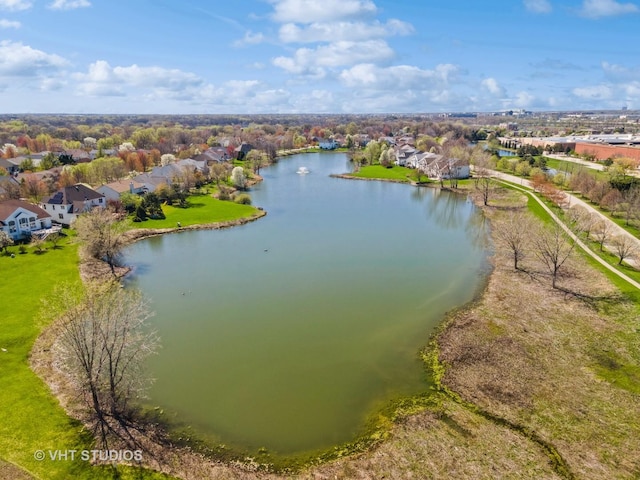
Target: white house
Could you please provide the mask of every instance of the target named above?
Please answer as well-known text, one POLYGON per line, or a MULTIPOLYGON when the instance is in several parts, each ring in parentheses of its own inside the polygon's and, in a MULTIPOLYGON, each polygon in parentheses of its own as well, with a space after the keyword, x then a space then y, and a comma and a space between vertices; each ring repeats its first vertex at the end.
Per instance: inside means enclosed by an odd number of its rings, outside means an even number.
POLYGON ((19 240, 28 238, 33 234, 39 231, 51 228, 52 223, 51 216, 41 208, 37 206, 24 201, 12 199, 0 202, 0 230, 5 232, 14 240, 19 240))
POLYGON ((106 208, 106 199, 104 195, 94 190, 83 184, 77 184, 72 186, 63 188, 59 190, 52 196, 41 204, 41 207, 52 216, 53 221, 60 224, 69 226, 76 220, 78 215, 91 210, 93 208, 106 208))
POLYGON ((328 150, 332 150, 338 148, 339 146, 338 142, 334 139, 332 138, 326 139, 328 138, 318 138, 318 145, 320 149, 328 150))

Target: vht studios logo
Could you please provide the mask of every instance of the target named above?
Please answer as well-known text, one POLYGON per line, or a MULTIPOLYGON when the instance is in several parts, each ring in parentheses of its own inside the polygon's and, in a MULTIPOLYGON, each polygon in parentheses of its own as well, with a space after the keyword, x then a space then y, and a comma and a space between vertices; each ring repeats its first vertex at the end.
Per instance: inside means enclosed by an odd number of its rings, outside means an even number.
POLYGON ((133 461, 140 462, 143 458, 142 451, 137 450, 61 450, 37 450, 34 454, 34 458, 38 461, 50 460, 51 461, 72 461, 77 460, 95 462, 124 461, 133 461))

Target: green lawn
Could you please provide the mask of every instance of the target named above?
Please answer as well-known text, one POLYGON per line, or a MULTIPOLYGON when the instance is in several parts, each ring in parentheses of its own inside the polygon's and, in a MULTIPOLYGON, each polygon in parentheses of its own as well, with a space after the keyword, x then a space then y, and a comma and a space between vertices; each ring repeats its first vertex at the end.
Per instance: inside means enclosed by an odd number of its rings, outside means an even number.
POLYGON ((250 217, 257 213, 257 208, 249 205, 243 205, 228 201, 223 201, 215 199, 209 195, 204 194, 189 197, 187 201, 189 206, 188 208, 183 208, 176 206, 171 206, 163 205, 162 208, 166 216, 164 220, 149 220, 142 222, 131 222, 132 228, 172 228, 176 227, 178 222, 184 227, 189 225, 204 224, 219 222, 236 220, 241 218, 250 217))
POLYGON ((361 178, 382 179, 387 179, 405 182, 409 182, 414 170, 405 167, 395 166, 391 168, 387 168, 380 165, 372 165, 370 166, 365 166, 361 167, 359 172, 350 174, 355 177, 361 178))
MULTIPOLYGON (((0 255, 0 308, 0 357, 0 458, 23 468, 37 478, 48 479, 167 478, 156 473, 120 466, 117 471, 110 467, 91 467, 88 463, 80 461, 54 461, 47 459, 39 462, 34 459, 34 452, 41 450, 92 449, 91 439, 83 433, 81 426, 67 416, 42 380, 35 375, 29 366, 29 354, 35 340, 43 327, 37 313, 41 311, 41 299, 51 295, 58 284, 68 284, 75 288, 80 288, 77 246, 66 239, 59 243, 60 248, 53 250, 49 244, 45 253, 36 254, 29 248, 27 254, 20 254, 16 246, 10 247, 16 258, 0 255)), ((0 466, 0 478, 12 478, 4 475, 0 466)))

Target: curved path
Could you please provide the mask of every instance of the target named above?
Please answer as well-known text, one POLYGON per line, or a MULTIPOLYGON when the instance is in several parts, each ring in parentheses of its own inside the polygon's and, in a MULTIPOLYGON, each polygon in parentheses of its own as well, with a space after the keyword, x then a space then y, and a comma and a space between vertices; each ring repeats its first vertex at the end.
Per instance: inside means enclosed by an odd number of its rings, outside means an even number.
MULTIPOLYGON (((518 186, 518 184, 531 188, 531 182, 525 179, 511 175, 491 170, 487 170, 493 177, 508 182, 511 186, 535 199, 558 225, 588 254, 607 269, 626 281, 637 289, 640 289, 640 284, 615 268, 590 249, 584 242, 567 227, 547 205, 529 190, 518 186)), ((640 240, 628 232, 585 202, 571 194, 567 194, 571 204, 579 204, 591 212, 594 212, 614 227, 616 234, 623 234, 631 238, 636 242, 636 246, 640 249, 640 240)))

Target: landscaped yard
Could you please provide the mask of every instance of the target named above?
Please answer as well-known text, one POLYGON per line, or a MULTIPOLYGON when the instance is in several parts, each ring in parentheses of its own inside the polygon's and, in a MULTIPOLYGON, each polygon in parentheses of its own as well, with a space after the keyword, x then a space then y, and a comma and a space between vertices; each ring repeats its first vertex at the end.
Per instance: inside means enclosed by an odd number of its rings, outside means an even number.
POLYGON ((360 178, 382 179, 386 179, 406 182, 410 182, 410 177, 414 174, 414 170, 404 167, 396 166, 389 168, 379 165, 373 165, 369 166, 364 166, 360 168, 359 172, 350 174, 353 176, 360 178))
POLYGON ((174 206, 163 205, 162 208, 165 214, 166 218, 161 220, 147 220, 143 222, 131 222, 132 228, 175 228, 179 222, 182 227, 198 224, 207 224, 219 222, 230 221, 252 216, 257 213, 257 208, 249 205, 238 204, 231 201, 222 201, 214 198, 209 195, 208 194, 190 196, 187 200, 189 206, 185 208, 174 206))

